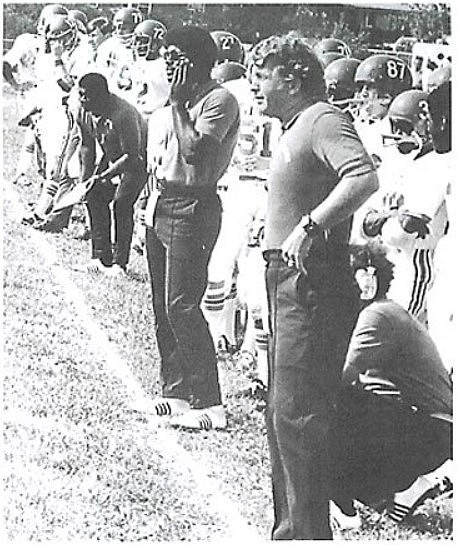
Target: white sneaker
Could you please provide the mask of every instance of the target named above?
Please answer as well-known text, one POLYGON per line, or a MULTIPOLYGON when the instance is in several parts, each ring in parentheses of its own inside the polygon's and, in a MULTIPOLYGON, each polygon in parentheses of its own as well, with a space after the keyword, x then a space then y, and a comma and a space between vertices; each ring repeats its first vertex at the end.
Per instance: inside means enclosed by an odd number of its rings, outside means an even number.
POLYGON ((330 518, 333 529, 339 530, 351 530, 360 528, 362 524, 362 521, 359 513, 357 511, 355 515, 347 515, 332 501, 330 501, 330 518))
POLYGON ((90 274, 96 275, 105 274, 110 275, 111 273, 111 267, 106 266, 97 258, 93 258, 87 263, 85 267, 86 271, 90 274))
POLYGON ((190 403, 185 400, 177 398, 167 398, 161 397, 153 400, 153 413, 159 416, 176 416, 184 413, 190 410, 190 403))
POLYGON ((393 503, 387 511, 388 517, 396 523, 400 523, 411 516, 417 508, 423 504, 426 499, 432 499, 442 494, 447 488, 447 481, 433 482, 425 476, 420 476, 408 489, 394 494, 393 503))
POLYGON ((126 269, 118 264, 115 264, 108 268, 109 269, 108 274, 112 277, 119 278, 127 276, 127 272, 126 269))
POLYGON ((222 404, 202 409, 190 409, 182 415, 172 419, 169 423, 173 426, 182 428, 199 430, 224 429, 227 427, 227 420, 225 410, 222 404))

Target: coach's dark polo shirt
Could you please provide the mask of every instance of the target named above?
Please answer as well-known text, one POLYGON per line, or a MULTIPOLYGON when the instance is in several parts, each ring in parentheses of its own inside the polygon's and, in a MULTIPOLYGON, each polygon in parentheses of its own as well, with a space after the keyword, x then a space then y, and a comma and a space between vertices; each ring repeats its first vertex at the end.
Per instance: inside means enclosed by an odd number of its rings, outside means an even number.
MULTIPOLYGON (((285 240, 304 215, 310 212, 326 198, 343 177, 363 175, 374 170, 374 166, 347 115, 335 107, 323 102, 319 102, 307 108, 294 119, 281 137, 273 158, 268 183, 268 200, 266 220, 266 249, 279 249, 285 240)), ((348 244, 351 218, 332 229, 334 243, 348 244)))

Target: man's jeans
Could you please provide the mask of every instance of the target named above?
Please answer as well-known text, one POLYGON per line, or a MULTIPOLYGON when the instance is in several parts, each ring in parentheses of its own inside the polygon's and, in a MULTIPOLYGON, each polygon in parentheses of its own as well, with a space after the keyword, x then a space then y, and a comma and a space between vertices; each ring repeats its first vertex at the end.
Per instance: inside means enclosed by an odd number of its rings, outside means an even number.
POLYGON ((329 471, 329 432, 341 374, 352 330, 356 320, 359 299, 354 286, 349 266, 344 259, 325 262, 311 259, 307 261, 307 275, 295 268, 288 267, 282 260, 279 249, 265 252, 267 263, 266 277, 268 294, 270 335, 269 354, 269 395, 267 413, 267 430, 271 458, 274 507, 274 523, 272 534, 274 540, 332 539, 329 523, 329 504, 330 494, 329 471))
POLYGON ((139 171, 135 174, 123 174, 120 185, 116 186, 110 182, 98 183, 87 193, 87 205, 89 213, 91 227, 92 257, 100 259, 104 265, 118 264, 125 267, 129 260, 133 231, 133 207, 146 181, 146 172, 139 171), (110 205, 113 200, 114 234, 114 252, 112 248, 111 233, 112 223, 110 205))
POLYGON ((221 398, 214 345, 200 306, 207 284, 207 268, 210 256, 218 235, 221 221, 221 207, 219 199, 214 191, 206 194, 195 196, 160 196, 156 210, 154 228, 148 228, 146 238, 147 258, 152 288, 158 346, 161 357, 161 371, 164 396, 188 400, 193 408, 203 408, 220 404, 221 398))

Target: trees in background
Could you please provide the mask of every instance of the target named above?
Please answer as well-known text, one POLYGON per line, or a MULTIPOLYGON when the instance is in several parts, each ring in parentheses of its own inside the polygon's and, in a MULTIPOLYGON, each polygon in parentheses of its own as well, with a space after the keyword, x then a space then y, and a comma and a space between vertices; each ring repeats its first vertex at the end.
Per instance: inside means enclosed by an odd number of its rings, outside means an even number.
MULTIPOLYGON (((357 49, 366 43, 383 42, 375 27, 367 28, 359 16, 364 12, 364 8, 358 8, 356 3, 351 5, 327 4, 197 4, 192 4, 138 4, 146 15, 160 20, 170 28, 177 25, 190 23, 202 25, 211 30, 227 30, 233 32, 245 42, 253 43, 272 34, 277 34, 295 30, 302 34, 312 45, 321 38, 331 36, 343 39, 353 49, 357 49)), ((450 34, 450 4, 412 4, 409 10, 403 13, 389 12, 383 13, 384 32, 393 40, 404 34, 410 34, 424 41, 434 41, 450 34)), ((25 4, 3 3, 4 22, 4 38, 11 39, 24 32, 35 32, 37 20, 44 4, 25 4)), ((66 4, 67 7, 81 9, 91 18, 102 13, 111 18, 113 14, 123 4, 66 4)))

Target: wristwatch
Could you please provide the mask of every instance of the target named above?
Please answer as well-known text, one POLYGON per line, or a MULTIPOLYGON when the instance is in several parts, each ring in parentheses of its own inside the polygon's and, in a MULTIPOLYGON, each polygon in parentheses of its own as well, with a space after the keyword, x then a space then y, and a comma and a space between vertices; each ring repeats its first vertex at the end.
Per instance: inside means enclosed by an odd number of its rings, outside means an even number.
POLYGON ((304 215, 301 221, 301 226, 308 236, 313 236, 322 232, 322 230, 318 223, 317 223, 311 218, 310 214, 304 215))

